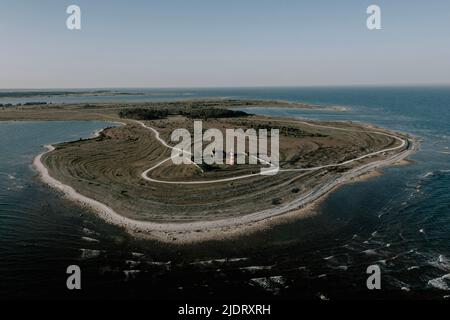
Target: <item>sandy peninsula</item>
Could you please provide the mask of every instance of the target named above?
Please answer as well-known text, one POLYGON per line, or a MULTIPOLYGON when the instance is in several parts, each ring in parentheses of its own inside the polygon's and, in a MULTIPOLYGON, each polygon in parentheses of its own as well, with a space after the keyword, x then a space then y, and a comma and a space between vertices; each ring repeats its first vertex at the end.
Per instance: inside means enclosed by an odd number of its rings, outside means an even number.
MULTIPOLYGON (((332 123, 250 116, 225 119, 210 119, 206 122, 212 127, 223 126, 259 127, 268 125, 277 126, 283 133, 281 141, 282 172, 271 178, 256 176, 224 183, 200 185, 166 184, 143 179, 142 174, 156 163, 166 158, 171 150, 159 140, 168 141, 171 129, 180 125, 189 126, 193 119, 178 115, 152 120, 121 119, 111 114, 108 119, 122 122, 121 127, 107 128, 90 139, 65 143, 55 146, 46 146, 47 150, 35 158, 33 164, 44 182, 62 193, 69 199, 91 210, 107 222, 120 226, 136 236, 174 243, 184 243, 225 238, 266 228, 272 225, 312 214, 314 207, 323 196, 345 183, 374 174, 377 169, 399 163, 410 155, 417 147, 416 141, 408 135, 366 125, 343 122, 332 123), (158 141, 156 131, 160 137, 158 141)), ((220 179, 254 173, 256 168, 248 165, 238 169, 221 167, 201 171, 194 166, 173 167, 168 164, 146 175, 157 181, 196 181, 220 179)))

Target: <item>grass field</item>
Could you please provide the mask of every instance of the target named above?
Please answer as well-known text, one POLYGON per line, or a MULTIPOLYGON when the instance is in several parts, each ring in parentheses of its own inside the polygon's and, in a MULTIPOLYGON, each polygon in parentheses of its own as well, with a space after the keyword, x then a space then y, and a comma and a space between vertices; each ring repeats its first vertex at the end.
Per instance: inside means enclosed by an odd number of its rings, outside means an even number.
MULTIPOLYGON (((97 138, 60 144, 54 151, 45 155, 43 160, 53 177, 73 187, 85 195, 107 204, 117 212, 133 219, 149 221, 182 221, 211 220, 238 216, 270 208, 291 201, 296 197, 328 179, 333 179, 358 163, 336 168, 329 168, 308 172, 281 172, 273 176, 256 176, 245 179, 221 183, 186 185, 154 183, 141 179, 141 173, 170 156, 171 150, 161 144, 150 131, 137 124, 130 124, 125 126, 107 129, 97 138)), ((214 119, 203 122, 204 128, 259 128, 263 127, 278 128, 280 132, 280 161, 282 169, 312 167, 334 163, 339 163, 372 152, 388 148, 398 144, 396 140, 387 136, 371 133, 363 127, 346 123, 333 124, 345 128, 352 128, 360 131, 354 132, 312 127, 293 121, 252 116, 243 118, 214 119)), ((192 164, 174 165, 170 160, 148 174, 151 178, 169 181, 201 181, 227 178, 258 172, 261 165, 226 165, 214 166, 214 170, 201 170, 192 164)), ((186 128, 192 132, 193 120, 177 116, 161 120, 147 121, 146 123, 159 131, 162 138, 168 141, 171 131, 176 128, 186 128)))

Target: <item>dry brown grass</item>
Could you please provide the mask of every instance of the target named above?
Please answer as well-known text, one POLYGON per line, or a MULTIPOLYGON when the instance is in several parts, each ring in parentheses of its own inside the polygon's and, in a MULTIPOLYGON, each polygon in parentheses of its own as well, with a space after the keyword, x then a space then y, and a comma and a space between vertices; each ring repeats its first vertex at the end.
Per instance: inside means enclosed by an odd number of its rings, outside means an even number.
MULTIPOLYGON (((170 156, 170 150, 160 144, 155 138, 151 131, 135 124, 108 129, 99 138, 60 144, 56 150, 43 156, 43 162, 48 167, 51 176, 73 187, 80 193, 104 203, 122 215, 139 220, 164 222, 173 221, 182 222, 202 220, 213 220, 244 215, 273 207, 290 201, 314 187, 330 179, 334 179, 350 167, 323 169, 312 172, 281 172, 274 176, 258 176, 246 179, 220 183, 197 185, 169 185, 146 181, 140 177, 142 172, 162 160, 170 156)), ((306 167, 340 162, 354 157, 390 147, 396 143, 393 138, 371 133, 363 126, 346 123, 335 123, 336 126, 358 129, 366 132, 349 132, 323 128, 315 128, 294 121, 261 117, 232 119, 214 119, 203 123, 205 128, 212 127, 224 129, 229 128, 258 126, 296 129, 296 134, 281 134, 280 139, 280 159, 282 168, 306 167)), ((207 180, 247 174, 255 171, 259 167, 246 165, 238 166, 221 166, 219 171, 203 173, 193 165, 174 166, 170 161, 151 173, 151 177, 168 180, 207 180)), ((163 138, 167 140, 171 131, 177 127, 192 128, 192 121, 180 116, 164 120, 149 121, 148 124, 160 130, 163 138)), ((374 160, 368 159, 362 162, 374 160)))

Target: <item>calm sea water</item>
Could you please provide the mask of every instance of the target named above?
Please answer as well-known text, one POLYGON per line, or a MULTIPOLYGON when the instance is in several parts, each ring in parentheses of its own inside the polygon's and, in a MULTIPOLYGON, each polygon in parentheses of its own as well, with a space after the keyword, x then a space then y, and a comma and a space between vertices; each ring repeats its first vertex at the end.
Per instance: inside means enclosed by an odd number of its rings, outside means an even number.
MULTIPOLYGON (((104 298, 265 297, 331 299, 360 298, 448 298, 450 289, 450 87, 399 88, 306 88, 145 90, 165 94, 156 96, 120 97, 132 101, 175 99, 190 97, 218 97, 274 99, 349 106, 348 112, 304 111, 289 109, 251 108, 249 112, 271 115, 331 120, 350 120, 366 122, 414 134, 422 140, 420 151, 413 156, 411 165, 384 169, 383 175, 364 182, 348 184, 329 195, 317 210, 317 216, 278 226, 270 230, 223 242, 209 242, 186 247, 161 244, 133 239, 120 229, 104 223, 91 214, 66 201, 58 194, 40 183, 31 167, 32 158, 41 151, 44 144, 87 137, 94 131, 110 124, 99 122, 0 122, 0 298, 104 298), (71 264, 80 265, 83 273, 83 290, 76 292, 65 290, 66 267, 71 264), (382 269, 382 291, 374 292, 366 290, 366 267, 377 263, 382 269)), ((84 97, 82 102, 117 100, 113 97, 84 97)), ((72 97, 64 102, 81 102, 72 97)))

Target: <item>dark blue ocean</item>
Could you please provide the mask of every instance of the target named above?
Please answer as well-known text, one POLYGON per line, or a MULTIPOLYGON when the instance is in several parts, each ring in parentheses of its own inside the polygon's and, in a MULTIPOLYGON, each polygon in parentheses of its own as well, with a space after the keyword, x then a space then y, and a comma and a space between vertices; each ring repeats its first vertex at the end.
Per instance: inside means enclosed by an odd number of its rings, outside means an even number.
POLYGON ((329 195, 318 207, 316 215, 237 239, 186 246, 164 245, 154 242, 133 239, 120 229, 104 223, 92 214, 67 201, 39 181, 31 166, 32 158, 44 149, 41 145, 87 137, 95 130, 111 124, 100 122, 0 122, 0 299, 17 298, 173 298, 277 297, 295 299, 389 299, 448 299, 450 295, 450 87, 325 87, 319 88, 142 89, 120 91, 145 93, 139 96, 101 97, 47 97, 38 99, 2 98, 0 103, 20 103, 30 101, 67 102, 138 102, 210 97, 275 99, 348 107, 347 112, 260 108, 247 109, 252 113, 326 120, 350 120, 369 123, 409 133, 420 139, 420 150, 410 158, 411 164, 383 169, 383 174, 369 180, 345 185, 329 195), (82 291, 70 292, 66 289, 66 266, 76 264, 82 268, 83 286, 82 291), (382 275, 382 290, 370 292, 366 286, 366 267, 374 264, 380 265, 382 275))

